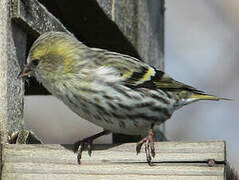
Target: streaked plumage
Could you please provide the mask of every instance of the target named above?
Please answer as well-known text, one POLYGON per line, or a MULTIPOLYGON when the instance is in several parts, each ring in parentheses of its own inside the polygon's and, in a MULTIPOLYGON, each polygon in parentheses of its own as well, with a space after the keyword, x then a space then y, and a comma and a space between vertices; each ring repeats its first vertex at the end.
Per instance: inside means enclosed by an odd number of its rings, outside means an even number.
POLYGON ((169 119, 174 111, 184 105, 200 100, 220 100, 220 98, 205 93, 192 87, 179 82, 171 78, 163 72, 135 58, 125 55, 101 49, 93 48, 88 47, 73 37, 61 32, 50 32, 42 35, 35 41, 31 49, 27 60, 28 64, 25 68, 41 83, 54 95, 60 99, 73 111, 83 118, 112 132, 127 134, 141 135, 146 133, 151 128, 152 124, 160 124, 169 119), (32 67, 33 61, 36 66, 32 67))

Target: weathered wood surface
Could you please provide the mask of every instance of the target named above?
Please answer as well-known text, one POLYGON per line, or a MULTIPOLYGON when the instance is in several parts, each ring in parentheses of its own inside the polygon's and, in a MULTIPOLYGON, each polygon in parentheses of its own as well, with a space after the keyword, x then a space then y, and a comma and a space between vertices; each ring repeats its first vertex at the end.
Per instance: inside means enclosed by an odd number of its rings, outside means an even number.
POLYGON ((11 16, 13 20, 21 25, 26 28, 27 32, 32 32, 38 35, 49 31, 62 31, 71 34, 58 19, 51 14, 47 9, 36 0, 25 1, 21 0, 12 0, 11 5, 11 16))
POLYGON ((100 6, 111 19, 116 23, 119 28, 123 33, 135 47, 139 53, 141 57, 145 62, 163 69, 164 65, 164 11, 164 0, 157 0, 159 1, 151 0, 139 0, 135 1, 129 0, 119 0, 121 1, 113 0, 96 0, 100 6))
POLYGON ((26 40, 26 34, 20 27, 15 24, 11 22, 9 15, 9 0, 1 0, 0 3, 0 58, 0 119, 0 133, 1 143, 6 143, 7 141, 8 134, 18 130, 23 129, 23 97, 24 93, 23 82, 17 78, 25 58, 26 40))
MULTIPOLYGON (((6 143, 8 140, 8 135, 15 131, 23 129, 23 97, 24 93, 23 82, 17 78, 17 74, 18 75, 25 58, 26 40, 26 33, 22 31, 20 27, 12 23, 9 16, 10 12, 9 4, 9 0, 1 0, 0 3, 0 143, 6 143), (22 49, 24 53, 20 50, 22 49)), ((2 164, 1 156, 0 158, 0 164, 2 164)), ((2 150, 0 146, 0 153, 2 150)), ((1 168, 0 173, 1 175, 1 168)))
POLYGON ((147 1, 143 0, 139 0, 133 2, 129 0, 123 0, 119 1, 115 1, 114 16, 114 20, 118 26, 125 35, 130 34, 130 40, 138 51, 143 60, 148 63, 162 69, 164 68, 164 36, 164 11, 161 10, 164 8, 164 1, 162 0, 158 1, 152 0, 147 1))
POLYGON ((147 176, 147 179, 191 179, 222 180, 224 176, 225 149, 225 143, 221 141, 216 142, 201 142, 197 143, 193 142, 160 142, 155 144, 156 150, 156 156, 154 160, 154 166, 149 166, 145 161, 145 155, 143 151, 138 155, 136 155, 135 148, 136 143, 131 143, 119 145, 96 145, 91 157, 88 156, 87 152, 83 152, 82 164, 78 166, 76 159, 76 155, 71 151, 69 145, 67 148, 60 145, 3 145, 3 161, 2 176, 6 179, 13 179, 17 177, 17 179, 78 179, 82 178, 93 179, 145 179, 147 176), (209 167, 207 163, 207 159, 213 159, 217 162, 214 167, 209 167))

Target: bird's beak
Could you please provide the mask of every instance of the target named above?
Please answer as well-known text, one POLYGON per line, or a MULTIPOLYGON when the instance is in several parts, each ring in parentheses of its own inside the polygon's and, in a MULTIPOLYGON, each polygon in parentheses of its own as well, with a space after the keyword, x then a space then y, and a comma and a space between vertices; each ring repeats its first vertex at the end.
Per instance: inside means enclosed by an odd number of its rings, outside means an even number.
POLYGON ((24 67, 21 71, 18 76, 18 78, 24 78, 32 76, 31 75, 32 70, 30 66, 28 65, 24 66, 24 67))

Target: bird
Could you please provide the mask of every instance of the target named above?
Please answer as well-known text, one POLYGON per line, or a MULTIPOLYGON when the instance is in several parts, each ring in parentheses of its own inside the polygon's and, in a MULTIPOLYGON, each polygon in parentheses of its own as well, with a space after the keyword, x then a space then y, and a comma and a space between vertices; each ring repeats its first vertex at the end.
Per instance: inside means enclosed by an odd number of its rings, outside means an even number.
POLYGON ((98 48, 88 47, 73 36, 64 32, 54 32, 52 31, 41 34, 36 40, 31 47, 26 62, 18 77, 25 79, 32 76, 47 89, 50 93, 58 98, 74 112, 81 117, 103 128, 102 132, 81 140, 75 143, 75 152, 77 152, 77 160, 80 165, 81 161, 82 151, 87 150, 91 156, 93 141, 97 138, 112 132, 130 135, 141 135, 143 138, 136 145, 136 153, 140 153, 142 145, 145 145, 146 160, 150 164, 156 153, 155 152, 153 136, 153 126, 161 124, 168 120, 174 112, 185 105, 202 100, 209 100, 218 101, 227 99, 208 94, 191 86, 185 84, 175 80, 161 70, 131 56, 98 48))

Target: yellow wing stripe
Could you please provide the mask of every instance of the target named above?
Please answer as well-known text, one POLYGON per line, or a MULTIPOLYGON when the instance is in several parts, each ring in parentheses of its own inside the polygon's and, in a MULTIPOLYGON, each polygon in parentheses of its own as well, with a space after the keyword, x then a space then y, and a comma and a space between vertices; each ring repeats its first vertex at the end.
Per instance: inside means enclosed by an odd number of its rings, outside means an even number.
POLYGON ((133 72, 131 71, 127 71, 129 72, 123 73, 123 76, 122 77, 126 79, 132 76, 133 72))
POLYGON ((155 75, 155 70, 152 68, 150 67, 149 66, 147 71, 141 79, 140 81, 144 81, 151 80, 151 77, 155 75))

